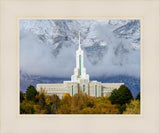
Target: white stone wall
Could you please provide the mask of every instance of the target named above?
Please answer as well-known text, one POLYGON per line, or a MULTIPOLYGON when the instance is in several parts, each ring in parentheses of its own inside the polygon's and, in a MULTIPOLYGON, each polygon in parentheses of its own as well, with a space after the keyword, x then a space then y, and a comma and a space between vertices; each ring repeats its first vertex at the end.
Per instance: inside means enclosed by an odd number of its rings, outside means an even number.
POLYGON ((88 95, 89 93, 89 81, 86 79, 82 79, 80 80, 79 89, 88 95), (85 88, 85 90, 82 89, 85 88))
POLYGON ((73 95, 79 92, 78 91, 78 90, 82 90, 83 92, 83 85, 85 85, 85 93, 90 96, 95 96, 97 97, 104 96, 110 96, 111 92, 115 89, 117 89, 122 85, 124 85, 124 83, 103 83, 95 81, 90 81, 89 83, 89 81, 85 79, 81 79, 80 82, 80 83, 69 81, 64 81, 64 83, 60 84, 37 84, 37 88, 36 86, 37 91, 42 92, 41 90, 43 90, 47 95, 51 95, 55 94, 59 96, 60 100, 62 98, 63 94, 68 93, 72 96, 73 95), (96 96, 96 90, 95 86, 97 86, 97 96, 96 96), (72 91, 72 85, 73 87, 73 94, 72 91))
POLYGON ((96 90, 95 86, 97 86, 97 97, 100 97, 101 95, 101 82, 94 81, 90 81, 89 86, 89 96, 96 96, 96 90))
POLYGON ((61 100, 63 94, 67 93, 70 91, 66 88, 66 84, 37 84, 37 87, 36 88, 38 92, 44 92, 48 95, 53 95, 54 94, 58 95, 61 100))
POLYGON ((78 83, 74 82, 70 82, 72 81, 68 82, 66 82, 68 81, 64 82, 66 86, 66 89, 68 89, 68 94, 69 92, 70 96, 72 96, 77 93, 78 93, 78 83), (73 94, 72 91, 72 85, 73 87, 73 94))
POLYGON ((122 85, 124 85, 124 83, 102 83, 102 88, 103 96, 110 96, 112 91, 115 89, 117 89, 122 85))

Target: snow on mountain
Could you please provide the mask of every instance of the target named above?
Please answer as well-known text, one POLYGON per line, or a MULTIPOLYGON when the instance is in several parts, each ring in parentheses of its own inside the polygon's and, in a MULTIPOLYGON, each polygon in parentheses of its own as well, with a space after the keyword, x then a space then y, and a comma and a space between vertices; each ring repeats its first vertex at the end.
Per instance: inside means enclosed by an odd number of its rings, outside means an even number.
POLYGON ((78 31, 81 31, 81 46, 84 51, 85 57, 84 62, 88 74, 92 77, 98 76, 100 77, 104 75, 107 77, 119 75, 125 75, 139 78, 140 74, 140 20, 20 20, 20 49, 21 47, 20 56, 21 76, 23 83, 25 80, 25 78, 31 79, 31 77, 35 76, 34 81, 38 77, 46 77, 65 78, 69 78, 72 73, 73 75, 73 69, 75 66, 75 52, 78 46, 78 31))

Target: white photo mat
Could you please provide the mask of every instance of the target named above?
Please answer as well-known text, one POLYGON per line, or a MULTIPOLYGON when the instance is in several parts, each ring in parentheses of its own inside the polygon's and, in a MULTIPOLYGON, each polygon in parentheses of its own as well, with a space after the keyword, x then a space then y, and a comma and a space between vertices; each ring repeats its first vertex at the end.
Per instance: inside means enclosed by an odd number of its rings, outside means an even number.
POLYGON ((0 27, 1 45, 0 49, 1 65, 1 82, 0 93, 1 97, 0 104, 0 111, 1 115, 0 120, 0 133, 12 133, 21 134, 25 133, 29 134, 34 133, 44 134, 51 133, 99 133, 108 133, 106 134, 119 133, 126 134, 135 133, 139 134, 144 133, 149 133, 156 134, 160 133, 160 116, 159 118, 160 109, 159 105, 160 99, 160 74, 159 70, 160 66, 160 42, 159 38, 160 20, 160 2, 155 0, 143 1, 134 1, 128 0, 120 1, 90 1, 92 0, 84 1, 53 1, 55 0, 45 1, 40 0, 32 1, 4 1, 2 0, 0 4, 0 14, 1 18, 0 27), (19 49, 19 20, 22 19, 68 19, 94 20, 115 19, 115 20, 122 19, 139 19, 141 22, 141 82, 141 115, 42 115, 19 115, 19 87, 20 83, 19 72, 20 68, 19 63, 19 49))

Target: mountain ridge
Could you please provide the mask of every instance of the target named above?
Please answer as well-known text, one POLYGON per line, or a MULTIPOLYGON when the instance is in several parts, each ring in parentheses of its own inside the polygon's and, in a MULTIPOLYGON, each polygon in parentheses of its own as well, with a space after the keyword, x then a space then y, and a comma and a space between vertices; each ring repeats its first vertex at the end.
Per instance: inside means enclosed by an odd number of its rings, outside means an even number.
POLYGON ((96 78, 103 81, 102 77, 104 74, 105 82, 110 82, 111 80, 117 82, 121 81, 119 76, 122 76, 122 81, 125 81, 125 83, 129 83, 129 80, 134 81, 131 84, 135 82, 137 83, 137 87, 131 86, 131 90, 135 95, 140 89, 140 20, 86 20, 21 20, 20 23, 20 68, 21 90, 24 91, 28 85, 33 83, 34 87, 37 82, 47 82, 47 78, 53 78, 53 81, 49 80, 49 82, 61 82, 73 74, 73 70, 75 66, 75 52, 78 46, 78 31, 81 30, 81 46, 84 51, 84 63, 88 73, 91 78, 96 78), (132 88, 138 88, 136 90, 132 88), (137 80, 139 83, 138 85, 137 80))

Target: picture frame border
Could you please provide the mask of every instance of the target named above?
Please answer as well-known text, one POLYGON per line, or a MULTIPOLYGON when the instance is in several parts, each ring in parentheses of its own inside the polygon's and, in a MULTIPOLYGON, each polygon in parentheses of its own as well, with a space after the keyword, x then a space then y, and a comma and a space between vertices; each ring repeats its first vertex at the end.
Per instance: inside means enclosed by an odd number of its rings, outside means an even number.
MULTIPOLYGON (((42 120, 51 120, 48 118, 57 118, 62 121, 65 117, 68 121, 69 119, 70 118, 75 118, 75 116, 79 118, 80 119, 85 118, 85 120, 92 118, 94 119, 91 121, 103 120, 103 122, 105 122, 103 118, 107 118, 112 119, 109 117, 112 117, 113 115, 85 115, 19 115, 19 111, 17 114, 10 115, 10 117, 15 115, 18 120, 18 123, 23 121, 24 120, 30 120, 31 117, 35 122, 42 120)), ((3 133, 13 133, 17 132, 18 133, 22 133, 22 130, 26 130, 26 128, 22 126, 22 129, 18 129, 12 130, 15 129, 7 125, 6 117, 2 117, 3 115, 7 115, 3 113, 2 109, 4 106, 3 102, 4 102, 2 98, 1 101, 0 105, 1 107, 0 112, 2 119, 1 117, 0 124, 0 132, 3 133), (7 129, 11 128, 11 130, 7 129)), ((125 121, 127 120, 131 120, 128 118, 132 118, 141 119, 145 118, 143 113, 144 105, 143 98, 144 100, 143 92, 144 94, 143 82, 141 81, 141 102, 141 114, 139 115, 115 115, 114 114, 113 120, 117 120, 117 119, 121 120, 123 117, 125 121)), ((75 18, 82 19, 88 18, 89 20, 93 17, 93 19, 102 18, 108 18, 117 19, 118 17, 116 16, 85 16, 81 15, 83 16, 66 16, 46 17, 46 19, 50 18, 51 19, 55 18, 56 19, 71 19, 75 18)), ((18 29, 14 32, 18 35, 17 38, 16 44, 19 44, 19 20, 22 19, 45 19, 45 17, 36 16, 29 16, 23 15, 25 16, 17 16, 13 18, 16 23, 18 29)), ((1 47, 1 53, 2 51, 1 58, 1 74, 2 72, 1 78, 1 85, 5 85, 2 82, 4 82, 3 76, 4 76, 3 72, 4 68, 3 64, 4 62, 4 54, 3 50, 6 50, 3 44, 3 37, 5 36, 2 36, 1 47)), ((100 131, 96 131, 94 132, 89 129, 85 131, 80 131, 76 133, 125 133, 129 133, 125 130, 121 131, 120 132, 111 130, 109 132, 105 132, 104 128, 104 132, 100 131)), ((62 126, 63 132, 58 129, 50 129, 50 132, 48 130, 47 133, 51 133, 53 132, 53 131, 57 133, 75 133, 75 131, 67 130, 67 128, 63 128, 62 126)), ((145 40, 141 33, 141 62, 145 61, 144 60, 145 55, 144 57, 142 50, 143 52, 145 46, 144 44, 145 40)), ((12 98, 15 102, 18 102, 15 107, 19 107, 19 85, 20 85, 19 80, 19 73, 18 71, 17 78, 17 83, 18 88, 17 89, 16 94, 18 97, 16 100, 12 98)), ((141 20, 141 24, 143 24, 144 22, 144 16, 139 15, 141 16, 134 16, 130 17, 124 16, 119 17, 121 19, 127 18, 127 19, 131 18, 133 19, 138 18, 141 20)), ((39 132, 40 133, 44 133, 44 131, 42 132, 36 129, 32 128, 29 128, 34 130, 25 132, 26 133, 35 133, 39 132)), ((4 8, 3 4, 8 2, 12 6, 13 1, 8 0, 7 2, 1 1, 1 6, 3 7, 2 12, 4 8)), ((17 57, 19 57, 19 45, 16 45, 17 48, 13 50, 17 52, 17 57)), ((153 0, 154 1, 149 0, 149 2, 154 3, 152 4, 159 3, 159 1, 153 0)), ((142 69, 144 62, 141 67, 141 77, 143 77, 144 73, 142 73, 143 71, 146 72, 142 69)), ((33 2, 34 4, 43 2, 40 0, 37 0, 33 2)), ((3 86, 1 86, 0 90, 1 90, 0 94, 3 99, 4 97, 2 94, 2 90, 3 86)), ((141 29, 143 34, 145 31, 145 28, 141 25, 141 29)), ((157 128, 156 132, 155 130, 149 130, 154 133, 160 132, 157 128)), ((19 60, 18 59, 16 65, 17 63, 16 69, 17 67, 19 71, 19 60)), ((1 13, 1 18, 5 17, 5 12, 1 13)), ((156 60, 159 60, 159 54, 157 54, 160 50, 156 50, 158 51, 156 52, 157 56, 158 56, 156 60)), ((47 2, 49 2, 58 3, 57 1, 51 0, 47 2)), ((158 82, 158 87, 157 88, 155 92, 159 93, 159 89, 157 92, 157 89, 160 87, 158 82)), ((24 3, 32 3, 31 1, 24 1, 24 3)), ((91 3, 94 1, 89 0, 87 2, 91 3)), ((159 76, 156 76, 157 80, 158 81, 159 81, 159 76)), ((129 2, 129 0, 125 0, 122 2, 129 2)), ((159 68, 159 61, 156 61, 159 68)), ((2 28, 4 23, 0 23, 2 28)), ((63 1, 60 2, 64 2, 64 6, 67 3, 63 1)), ((158 94, 157 99, 160 100, 159 96, 158 94)), ((160 74, 156 67, 157 72, 159 73, 156 75, 160 74)), ((78 2, 86 2, 82 0, 78 2)), ((160 118, 158 116, 158 124, 160 118)), ((67 1, 69 2, 74 3, 73 1, 67 1)), ((157 17, 158 21, 160 16, 157 16, 158 18, 157 17)), ((137 1, 135 1, 135 3, 140 3, 137 1)), ((1 29, 1 36, 3 32, 1 29)), ((158 106, 158 111, 160 111, 160 109, 158 106)), ((107 0, 103 3, 108 2, 108 0, 107 0)), ((156 43, 156 47, 159 48, 159 45, 158 47, 156 43)), ((103 1, 100 1, 101 5, 102 4, 101 2, 103 1)), ((53 122, 53 119, 52 121, 49 122, 53 122)), ((42 127, 44 126, 39 125, 42 127)), ((16 117, 12 118, 15 119, 15 118, 16 117)), ((11 121, 14 122, 14 120, 11 121)), ((66 121, 67 120, 63 121, 66 122, 66 121)), ((134 131, 134 130, 135 129, 131 130, 134 131)), ((159 35, 159 30, 158 33, 159 35)), ((139 132, 134 132, 137 133, 139 132)))

